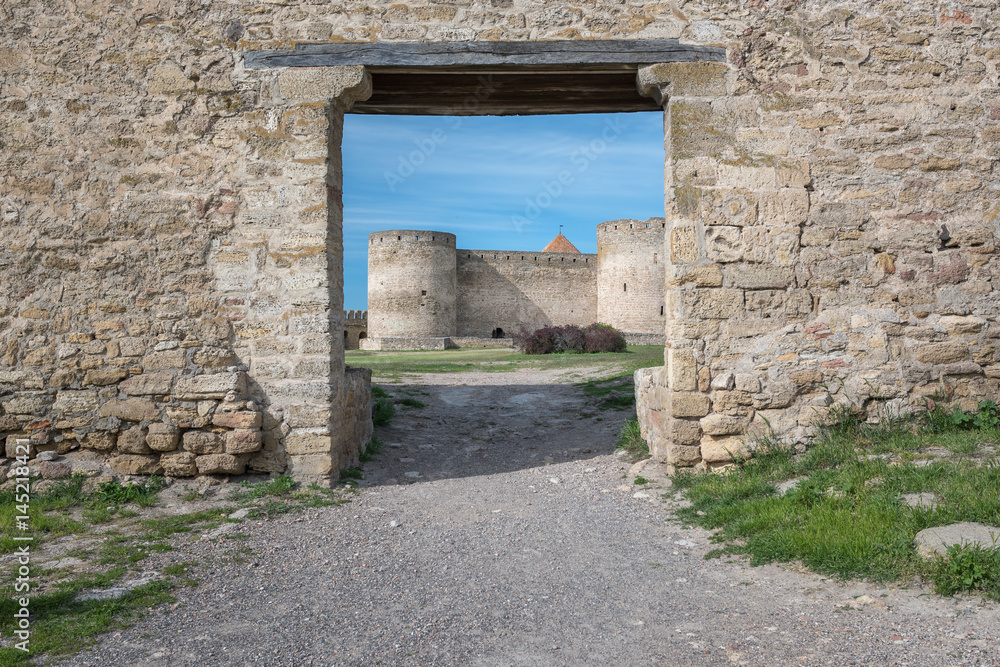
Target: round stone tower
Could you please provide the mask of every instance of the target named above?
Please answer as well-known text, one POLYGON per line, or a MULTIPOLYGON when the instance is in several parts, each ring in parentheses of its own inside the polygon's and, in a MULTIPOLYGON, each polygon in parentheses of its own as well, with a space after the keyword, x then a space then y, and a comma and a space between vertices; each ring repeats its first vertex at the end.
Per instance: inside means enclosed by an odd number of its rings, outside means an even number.
POLYGON ((450 337, 456 334, 456 236, 448 233, 423 230, 392 230, 373 233, 369 237, 368 260, 368 338, 450 337))
POLYGON ((665 256, 665 219, 651 218, 644 221, 628 219, 615 220, 601 223, 597 227, 598 278, 598 302, 597 321, 614 326, 625 333, 663 334, 665 330, 665 256))

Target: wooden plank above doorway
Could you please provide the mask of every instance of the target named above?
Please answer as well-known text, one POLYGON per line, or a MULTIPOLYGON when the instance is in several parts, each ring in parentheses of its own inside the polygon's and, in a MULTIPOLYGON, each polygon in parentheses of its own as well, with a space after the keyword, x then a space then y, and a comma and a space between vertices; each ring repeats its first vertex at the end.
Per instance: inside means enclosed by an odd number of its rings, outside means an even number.
POLYGON ((654 101, 638 94, 635 83, 636 70, 642 65, 663 62, 725 62, 725 48, 681 44, 676 40, 577 40, 571 41, 298 44, 293 50, 248 52, 244 57, 247 68, 287 67, 366 66, 373 79, 373 94, 369 100, 355 104, 350 113, 424 115, 520 115, 649 111, 661 109, 654 101))

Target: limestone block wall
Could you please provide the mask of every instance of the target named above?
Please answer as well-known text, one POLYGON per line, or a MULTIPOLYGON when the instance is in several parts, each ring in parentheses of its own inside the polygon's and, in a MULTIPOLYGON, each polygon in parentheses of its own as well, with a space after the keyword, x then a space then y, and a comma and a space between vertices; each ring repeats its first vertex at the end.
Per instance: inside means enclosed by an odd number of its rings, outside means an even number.
POLYGON ((276 456, 300 479, 330 479, 340 462, 347 405, 343 347, 340 136, 344 111, 370 91, 370 79, 361 69, 245 71, 241 59, 246 50, 288 48, 297 42, 667 38, 728 47, 727 64, 656 65, 640 74, 640 88, 664 104, 667 159, 666 367, 650 374, 639 402, 660 420, 648 432, 669 461, 718 466, 743 432, 767 421, 781 433, 803 439, 830 399, 854 403, 874 416, 881 409, 905 409, 931 395, 965 402, 998 395, 998 219, 1000 6, 979 0, 958 4, 934 0, 645 3, 635 0, 583 4, 400 2, 169 3, 6 0, 0 7, 0 408, 0 438, 29 436, 39 447, 73 447, 114 437, 113 456, 141 456, 116 449, 123 432, 126 450, 158 424, 193 432, 234 427, 174 419, 172 409, 215 420, 229 393, 206 415, 176 387, 201 376, 245 377, 251 411, 275 419, 276 456), (162 373, 168 394, 131 395, 133 379, 162 373), (144 410, 121 412, 118 402, 139 399, 144 410))
POLYGON ((448 233, 416 230, 387 230, 369 235, 368 268, 369 338, 419 337, 439 337, 451 335, 455 332, 456 318, 456 236, 448 233))
POLYGON ((123 472, 163 472, 174 475, 244 470, 284 471, 308 481, 328 481, 335 476, 343 450, 344 385, 340 217, 340 138, 343 111, 371 82, 360 68, 334 69, 321 75, 273 70, 265 73, 244 72, 239 38, 259 32, 236 5, 216 4, 210 12, 179 4, 161 13, 118 3, 95 3, 84 11, 72 3, 11 2, 0 9, 6 29, 0 35, 0 143, 0 439, 30 438, 35 449, 89 448, 108 453, 112 465, 123 472))
POLYGON ((628 334, 653 334, 662 335, 665 329, 665 234, 666 222, 662 217, 645 220, 622 219, 605 222, 597 226, 597 254, 599 270, 597 285, 597 321, 611 325, 628 334))
POLYGON ((367 339, 368 331, 368 310, 350 310, 344 312, 344 349, 359 349, 361 340, 367 339))
POLYGON ((586 325, 594 322, 597 314, 597 255, 570 253, 534 253, 511 251, 457 250, 457 336, 491 338, 498 327, 507 336, 516 333, 524 326, 530 329, 552 324, 559 325, 573 324, 586 325))
POLYGON ((675 465, 718 466, 745 452, 746 435, 771 429, 793 441, 807 441, 832 402, 854 405, 872 419, 921 407, 928 397, 972 407, 977 399, 997 397, 1000 380, 997 276, 998 194, 997 62, 1000 57, 996 4, 963 7, 962 11, 937 3, 805 4, 796 12, 750 12, 729 43, 729 65, 655 65, 640 72, 640 87, 665 105, 668 201, 667 366, 639 377, 639 412, 657 455, 675 465))

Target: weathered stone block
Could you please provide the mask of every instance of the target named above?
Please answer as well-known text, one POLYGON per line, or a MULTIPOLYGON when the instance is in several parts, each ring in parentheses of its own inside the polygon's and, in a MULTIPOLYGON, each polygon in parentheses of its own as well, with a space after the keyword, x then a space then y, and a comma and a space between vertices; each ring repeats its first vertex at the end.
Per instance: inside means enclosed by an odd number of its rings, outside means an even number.
POLYGON ((320 454, 328 454, 332 451, 333 445, 333 440, 329 433, 306 431, 294 431, 286 437, 285 444, 286 451, 289 455, 296 456, 320 454))
POLYGON ((684 307, 686 318, 711 320, 732 318, 741 315, 744 310, 744 294, 742 290, 720 288, 718 289, 698 289, 674 290, 670 297, 684 307))
POLYGON ((710 412, 712 403, 708 396, 702 394, 694 393, 672 392, 670 400, 670 412, 673 417, 702 417, 706 415, 710 412))
POLYGON ((713 413, 701 419, 700 422, 701 428, 704 434, 714 436, 740 434, 744 432, 749 424, 749 420, 745 418, 716 413, 713 413))
POLYGON ((196 464, 195 466, 196 455, 192 453, 183 451, 163 453, 160 457, 160 463, 163 469, 163 474, 170 477, 191 477, 199 473, 196 464))
POLYGON ((667 463, 673 465, 680 467, 689 467, 698 463, 701 459, 700 446, 696 445, 692 446, 688 445, 682 445, 672 444, 667 446, 666 450, 667 454, 667 463))
POLYGON ((953 316, 952 315, 939 317, 938 325, 944 328, 948 334, 954 336, 976 334, 982 331, 986 324, 986 319, 976 316, 953 316))
POLYGON ((199 455, 195 459, 195 464, 199 474, 216 474, 237 475, 241 474, 245 471, 246 465, 244 459, 230 454, 223 453, 199 455))
POLYGON ((697 367, 694 354, 691 350, 667 349, 667 363, 669 382, 669 387, 675 391, 697 391, 697 367))
POLYGON ((789 138, 787 133, 782 131, 758 129, 754 128, 737 131, 736 140, 740 149, 752 154, 779 156, 787 155, 789 148, 789 138))
POLYGON ((794 284, 795 279, 794 270, 789 267, 763 266, 740 264, 726 266, 725 273, 731 286, 743 289, 784 289, 794 284))
POLYGON ((125 369, 106 369, 100 370, 96 369, 94 370, 88 370, 85 374, 82 384, 86 386, 90 385, 103 386, 111 385, 117 383, 129 375, 125 369))
POLYGON ((288 456, 288 472, 297 479, 319 479, 328 478, 337 472, 333 457, 329 454, 316 454, 312 455, 304 455, 288 456))
POLYGON ((173 396, 180 400, 224 399, 230 392, 240 395, 244 395, 246 391, 246 375, 242 372, 229 373, 208 374, 178 379, 173 391, 173 396))
POLYGON ((153 371, 170 370, 178 370, 183 369, 186 365, 186 357, 185 350, 181 349, 167 350, 154 352, 143 357, 142 362, 143 369, 147 372, 153 371))
POLYGON ((287 466, 285 451, 260 451, 250 458, 248 462, 248 467, 252 472, 263 473, 279 473, 284 472, 287 466))
POLYGON ((84 437, 81 444, 83 448, 99 451, 110 451, 116 446, 116 435, 108 432, 90 432, 84 437))
POLYGON ((640 93, 655 100, 659 104, 664 104, 667 100, 668 91, 671 96, 706 96, 717 97, 726 95, 727 91, 726 84, 728 68, 725 63, 691 62, 683 63, 662 63, 641 67, 637 74, 637 87, 640 93))
POLYGON ((174 379, 174 374, 167 372, 157 372, 153 373, 145 373, 130 378, 120 383, 118 388, 127 395, 134 396, 160 396, 169 395, 174 379))
POLYGON ((278 80, 278 86, 281 96, 287 99, 293 99, 309 102, 331 102, 339 99, 347 103, 368 98, 371 94, 371 78, 363 67, 311 67, 307 68, 289 68, 280 73, 278 80))
POLYGON ((168 452, 176 450, 180 439, 179 428, 170 424, 158 423, 151 423, 148 428, 148 432, 146 436, 146 443, 152 450, 160 452, 168 452))
POLYGON ((762 223, 768 225, 797 225, 805 223, 808 217, 809 205, 809 193, 807 189, 800 187, 794 188, 782 188, 772 192, 761 194, 759 201, 759 216, 762 223))
POLYGON ((718 437, 707 435, 701 440, 701 456, 704 461, 712 463, 745 459, 749 457, 751 452, 746 442, 745 438, 737 436, 728 436, 718 437))
POLYGON ((669 442, 675 445, 697 446, 700 442, 702 431, 700 424, 697 420, 687 419, 671 419, 666 423, 665 435, 669 442))
MULTIPOLYGON (((52 409, 67 414, 74 415, 85 414, 97 409, 98 405, 98 401, 96 392, 92 390, 62 390, 57 393, 55 402, 52 405, 52 409)), ((9 412, 14 412, 8 408, 9 412)))
POLYGON ((698 250, 696 236, 694 228, 690 226, 675 226, 670 233, 670 242, 671 262, 674 264, 685 264, 693 262, 698 259, 698 250))
POLYGON ((235 412, 216 412, 212 418, 212 423, 217 426, 234 429, 259 429, 262 424, 262 413, 254 411, 239 411, 235 412))
POLYGON ((183 434, 183 448, 188 451, 197 454, 209 454, 222 453, 225 448, 224 438, 219 434, 206 431, 188 431, 183 434))
POLYGON ((159 418, 160 410, 152 400, 139 398, 131 398, 122 400, 111 400, 100 407, 99 417, 111 417, 127 421, 152 421, 159 418))
POLYGON ((244 429, 236 429, 227 433, 226 434, 225 452, 231 454, 243 454, 256 452, 260 450, 262 446, 262 432, 258 430, 244 429))
POLYGON ((113 470, 123 475, 157 475, 163 473, 163 468, 159 460, 159 456, 153 455, 142 455, 126 454, 109 459, 109 464, 113 470))
POLYGON ((693 283, 697 287, 720 287, 723 283, 723 276, 720 264, 711 264, 683 265, 674 268, 673 274, 667 277, 667 287, 676 287, 688 283, 693 283))
POLYGON ((151 454, 153 450, 146 444, 146 432, 141 426, 135 426, 119 433, 117 443, 118 451, 125 454, 151 454))
POLYGON ((967 360, 969 357, 969 349, 967 344, 957 341, 949 341, 947 342, 935 343, 918 346, 915 350, 915 356, 917 360, 923 363, 934 364, 941 364, 952 363, 967 360))
POLYGON ((172 63, 165 63, 153 69, 147 81, 147 91, 153 95, 173 95, 195 90, 195 82, 188 78, 180 67, 172 63))
POLYGON ((712 262, 732 262, 740 260, 743 256, 742 231, 739 227, 729 226, 713 226, 706 229, 705 234, 706 255, 712 262))

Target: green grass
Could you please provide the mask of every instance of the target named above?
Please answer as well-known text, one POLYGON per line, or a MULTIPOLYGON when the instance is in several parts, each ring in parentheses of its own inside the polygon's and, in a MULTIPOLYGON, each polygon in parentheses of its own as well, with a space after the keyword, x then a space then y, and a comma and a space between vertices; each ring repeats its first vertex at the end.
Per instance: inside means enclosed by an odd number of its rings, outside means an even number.
POLYGON ((395 401, 398 404, 413 408, 422 408, 427 407, 425 403, 417 399, 410 397, 403 397, 405 398, 400 398, 395 401))
MULTIPOLYGON (((116 629, 124 628, 143 617, 148 608, 174 601, 170 591, 174 585, 171 581, 161 580, 144 585, 116 600, 100 600, 78 601, 74 598, 81 587, 68 588, 47 594, 32 596, 29 608, 32 615, 30 652, 26 653, 9 646, 0 649, 0 667, 17 666, 33 664, 33 657, 41 655, 56 656, 76 653, 92 645, 100 634, 116 629)), ((0 634, 10 637, 14 629, 13 613, 17 610, 15 598, 7 596, 0 603, 0 634)))
MULTIPOLYGON (((717 530, 713 539, 723 545, 710 555, 745 554, 753 565, 775 562, 800 561, 815 572, 843 577, 892 582, 910 576, 924 576, 935 582, 945 580, 946 565, 927 563, 918 557, 912 543, 915 534, 925 528, 963 521, 1000 525, 1000 467, 995 460, 973 455, 981 443, 1000 442, 1000 429, 994 427, 975 429, 933 423, 934 415, 888 421, 879 426, 863 423, 847 411, 840 411, 821 430, 819 438, 806 453, 796 457, 772 438, 759 441, 757 455, 722 473, 709 475, 677 474, 673 486, 692 502, 679 513, 686 522, 717 530), (941 499, 937 508, 911 508, 899 500, 905 493, 933 492, 941 499), (939 447, 954 455, 918 466, 921 451, 939 447), (779 496, 777 483, 799 477, 798 486, 779 496)), ((989 591, 1000 585, 1000 570, 990 562, 983 566, 976 590, 989 591)), ((940 590, 954 589, 954 583, 935 585, 940 590)), ((989 560, 980 554, 968 557, 984 563, 989 560)))
POLYGON ((387 395, 375 397, 375 404, 373 408, 372 418, 374 426, 379 427, 388 425, 395 414, 395 407, 392 399, 387 395))
POLYGON ((638 460, 649 456, 650 452, 647 444, 641 435, 639 424, 637 418, 632 418, 624 424, 615 449, 627 451, 631 460, 638 460))
POLYGON ((526 355, 511 349, 459 349, 451 350, 386 352, 358 350, 346 351, 348 365, 371 368, 376 376, 383 378, 397 378, 404 375, 459 372, 466 371, 509 372, 524 368, 535 369, 571 369, 604 365, 622 368, 629 374, 639 367, 663 365, 663 346, 633 346, 623 353, 526 355))
MULTIPOLYGON (((119 599, 107 601, 76 601, 75 596, 84 589, 109 587, 142 564, 151 554, 172 552, 171 538, 217 527, 224 522, 239 522, 228 518, 235 506, 220 506, 192 513, 143 518, 143 510, 155 504, 163 482, 154 478, 140 485, 123 485, 117 481, 105 483, 92 493, 84 492, 84 478, 77 476, 55 483, 48 490, 31 494, 30 511, 31 531, 23 533, 15 528, 19 501, 15 492, 0 493, 0 549, 9 552, 18 545, 12 538, 16 534, 31 534, 35 539, 34 548, 51 539, 69 535, 88 535, 94 522, 116 522, 97 536, 98 544, 71 550, 65 554, 88 561, 89 572, 83 576, 68 569, 56 573, 34 566, 30 575, 33 585, 65 575, 71 578, 51 584, 43 593, 33 589, 31 597, 31 654, 26 654, 9 646, 0 649, 0 665, 26 665, 57 656, 75 653, 91 645, 102 632, 126 627, 140 618, 149 607, 173 600, 170 591, 177 585, 196 586, 198 582, 190 576, 191 563, 166 564, 161 571, 166 579, 148 584, 119 599), (86 521, 74 521, 69 513, 81 511, 86 521)), ((264 482, 242 484, 229 500, 252 509, 250 517, 273 516, 312 507, 349 503, 350 489, 324 489, 315 484, 304 487, 281 475, 264 482)), ((0 636, 11 637, 14 626, 16 572, 10 569, 0 579, 0 636)), ((224 539, 236 542, 246 537, 241 533, 229 533, 224 539)), ((367 451, 377 451, 378 443, 374 438, 367 451)))
POLYGON ((359 458, 361 462, 367 462, 373 460, 375 455, 382 449, 382 443, 377 436, 373 436, 364 447, 359 454, 359 458))

